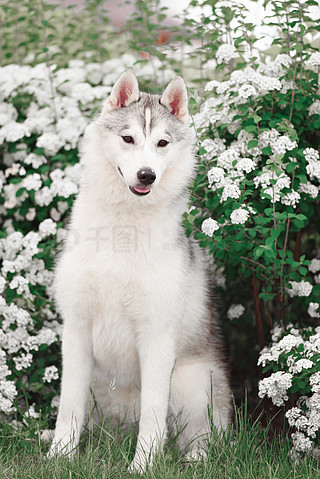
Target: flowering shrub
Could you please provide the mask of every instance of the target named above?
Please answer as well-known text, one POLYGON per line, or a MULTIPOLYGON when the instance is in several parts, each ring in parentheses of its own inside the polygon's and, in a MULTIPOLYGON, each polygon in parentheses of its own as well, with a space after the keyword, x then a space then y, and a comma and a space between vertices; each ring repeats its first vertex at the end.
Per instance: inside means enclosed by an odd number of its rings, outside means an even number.
MULTIPOLYGON (((279 46, 277 57, 265 61, 255 49, 251 34, 252 26, 243 23, 241 11, 231 1, 227 9, 224 2, 210 2, 212 13, 206 22, 218 26, 221 33, 225 22, 225 37, 230 42, 217 48, 216 65, 220 72, 220 80, 209 81, 205 88, 207 96, 199 111, 193 118, 199 141, 200 169, 192 189, 192 206, 185 217, 188 235, 194 232, 201 245, 208 248, 215 260, 216 267, 225 269, 227 292, 223 293, 224 302, 230 297, 227 318, 234 320, 242 315, 255 316, 260 348, 264 346, 267 329, 279 324, 287 335, 287 324, 291 322, 304 339, 304 324, 314 324, 319 315, 320 289, 320 269, 316 241, 319 237, 316 211, 319 201, 320 177, 319 141, 320 113, 319 76, 320 56, 307 41, 305 34, 317 29, 308 16, 308 9, 314 2, 274 2, 272 22, 282 22, 284 37, 276 38, 273 43, 279 46), (231 300, 236 297, 243 300, 243 304, 232 305, 231 300), (232 37, 231 20, 236 22, 232 37)), ((298 346, 297 352, 289 355, 286 367, 281 367, 282 355, 272 357, 273 374, 260 382, 260 396, 269 395, 276 406, 281 406, 291 393, 300 396, 312 392, 307 380, 319 367, 319 350, 298 346)), ((301 415, 314 418, 315 396, 301 401, 301 415)), ((300 451, 299 438, 303 430, 296 425, 297 431, 293 437, 295 450, 300 451)), ((314 428, 308 438, 316 445, 319 439, 314 428)), ((291 339, 290 334, 270 349, 280 347, 291 339)), ((318 340, 316 335, 308 339, 311 343, 318 340)), ((259 363, 267 362, 263 352, 259 363)), ((290 414, 290 424, 295 424, 290 414)))
POLYGON ((258 364, 264 366, 264 372, 273 371, 271 375, 260 381, 259 386, 259 397, 269 396, 276 406, 280 406, 296 393, 299 392, 300 396, 295 407, 290 408, 286 413, 289 425, 296 429, 292 436, 294 457, 298 457, 303 453, 307 452, 318 458, 320 454, 319 440, 320 436, 320 327, 314 328, 310 327, 297 329, 290 324, 285 332, 280 326, 275 328, 272 335, 272 345, 262 349, 258 364))
MULTIPOLYGON (((86 127, 94 113, 99 111, 120 72, 135 62, 134 55, 125 55, 117 60, 109 60, 102 64, 86 64, 82 61, 70 61, 68 68, 58 69, 41 64, 34 67, 10 65, 0 68, 0 152, 3 168, 0 172, 0 214, 4 229, 0 235, 0 316, 1 320, 0 339, 0 411, 6 414, 25 409, 25 401, 37 411, 41 408, 44 416, 57 406, 57 398, 60 360, 58 342, 61 331, 60 319, 53 305, 53 266, 58 247, 64 236, 66 220, 77 191, 82 167, 78 160, 78 147, 86 127)), ((134 69, 147 80, 154 72, 150 66, 143 64, 134 69)), ((163 71, 165 80, 174 76, 170 70, 163 71)))

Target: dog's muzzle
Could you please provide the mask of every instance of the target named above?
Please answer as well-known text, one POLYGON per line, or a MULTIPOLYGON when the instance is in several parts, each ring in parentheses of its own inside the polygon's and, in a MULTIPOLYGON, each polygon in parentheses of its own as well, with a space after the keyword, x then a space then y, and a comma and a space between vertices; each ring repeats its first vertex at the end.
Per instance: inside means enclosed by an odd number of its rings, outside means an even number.
POLYGON ((139 196, 144 196, 150 193, 151 189, 148 186, 152 184, 155 180, 156 179, 156 175, 153 169, 145 167, 140 169, 137 173, 137 178, 139 182, 140 183, 136 186, 129 186, 130 191, 135 194, 139 196))

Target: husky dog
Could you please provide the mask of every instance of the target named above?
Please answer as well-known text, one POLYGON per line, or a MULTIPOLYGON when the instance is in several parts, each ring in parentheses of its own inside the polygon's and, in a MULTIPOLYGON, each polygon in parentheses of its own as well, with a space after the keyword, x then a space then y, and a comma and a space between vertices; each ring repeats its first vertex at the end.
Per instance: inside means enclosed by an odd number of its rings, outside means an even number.
POLYGON ((106 415, 117 416, 128 421, 139 420, 139 431, 135 455, 130 468, 142 472, 161 449, 167 433, 168 417, 174 417, 181 449, 193 459, 199 457, 210 434, 212 424, 221 430, 227 427, 231 409, 231 395, 220 348, 215 311, 211 304, 207 269, 208 257, 196 244, 185 237, 181 217, 187 206, 187 188, 194 174, 195 159, 192 153, 193 137, 189 124, 187 91, 183 79, 178 76, 170 82, 161 96, 140 92, 136 77, 132 70, 125 70, 117 80, 100 116, 88 129, 84 143, 84 170, 79 194, 74 205, 64 250, 57 264, 55 280, 56 300, 64 320, 62 347, 63 363, 62 386, 59 412, 53 441, 49 454, 70 453, 78 443, 87 410, 91 387, 99 405, 106 415), (113 381, 116 386, 110 395, 110 386, 113 381), (208 416, 209 404, 213 413, 208 416))

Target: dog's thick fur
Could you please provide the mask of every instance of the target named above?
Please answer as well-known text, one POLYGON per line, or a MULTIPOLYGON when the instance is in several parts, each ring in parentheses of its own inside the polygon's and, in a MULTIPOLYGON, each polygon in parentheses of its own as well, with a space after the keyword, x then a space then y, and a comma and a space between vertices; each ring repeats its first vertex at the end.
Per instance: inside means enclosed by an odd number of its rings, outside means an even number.
POLYGON ((221 354, 214 309, 211 304, 207 268, 208 256, 196 244, 185 237, 181 217, 187 206, 187 188, 194 173, 195 161, 192 151, 193 137, 188 124, 187 93, 182 77, 175 78, 167 87, 162 96, 140 93, 136 77, 131 70, 126 70, 117 81, 100 117, 89 127, 84 144, 84 171, 79 194, 74 205, 65 248, 57 264, 55 285, 57 303, 64 320, 62 348, 63 366, 61 400, 51 453, 70 453, 77 444, 88 406, 90 386, 105 415, 117 416, 130 421, 139 420, 139 432, 135 456, 130 468, 142 471, 160 449, 166 437, 168 416, 173 416, 180 433, 179 438, 181 449, 196 458, 210 433, 208 407, 211 403, 213 423, 219 429, 227 427, 231 408, 231 395, 221 354), (152 180, 143 178, 143 185, 137 177, 137 172, 154 170, 152 180), (115 377, 115 388, 110 395, 108 386, 115 377))

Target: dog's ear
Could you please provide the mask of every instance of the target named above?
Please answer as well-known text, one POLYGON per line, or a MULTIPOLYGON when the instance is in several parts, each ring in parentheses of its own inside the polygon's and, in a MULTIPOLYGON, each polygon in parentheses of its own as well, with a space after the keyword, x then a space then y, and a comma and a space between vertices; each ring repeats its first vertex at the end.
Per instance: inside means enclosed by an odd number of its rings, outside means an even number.
POLYGON ((186 88, 185 83, 181 76, 177 76, 170 82, 164 91, 160 99, 160 103, 169 109, 171 113, 175 116, 181 121, 185 123, 188 121, 188 97, 186 88))
POLYGON ((139 87, 137 79, 132 69, 126 69, 120 76, 116 82, 108 99, 104 107, 102 114, 104 115, 116 109, 122 108, 127 106, 134 102, 139 100, 140 96, 139 87))

